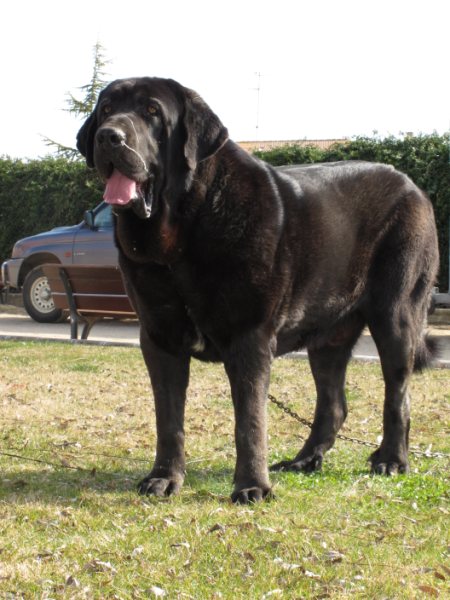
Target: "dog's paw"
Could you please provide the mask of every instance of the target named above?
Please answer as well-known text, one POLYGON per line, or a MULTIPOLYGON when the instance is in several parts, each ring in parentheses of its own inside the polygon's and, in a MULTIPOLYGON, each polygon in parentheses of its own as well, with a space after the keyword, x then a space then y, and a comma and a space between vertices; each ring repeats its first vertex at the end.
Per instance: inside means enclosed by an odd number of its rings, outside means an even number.
POLYGON ((231 496, 232 502, 236 504, 249 504, 259 502, 263 500, 269 500, 275 497, 270 487, 259 487, 255 486, 251 487, 239 489, 235 489, 231 496))
POLYGON ((399 474, 405 474, 409 472, 409 466, 404 464, 400 464, 396 462, 389 462, 383 463, 372 464, 371 471, 372 474, 380 475, 393 476, 399 474))
POLYGON ((308 473, 316 472, 321 470, 323 461, 323 454, 319 452, 315 452, 310 455, 300 458, 297 457, 292 460, 282 461, 271 466, 269 471, 288 471, 308 473))
POLYGON ((400 459, 397 457, 391 457, 385 456, 383 452, 379 449, 370 456, 371 470, 371 474, 391 476, 399 474, 405 474, 409 472, 409 465, 407 459, 400 459))
POLYGON ((183 481, 175 478, 162 478, 153 477, 151 474, 144 478, 138 485, 138 493, 141 495, 153 495, 159 497, 167 497, 178 493, 182 486, 183 481))

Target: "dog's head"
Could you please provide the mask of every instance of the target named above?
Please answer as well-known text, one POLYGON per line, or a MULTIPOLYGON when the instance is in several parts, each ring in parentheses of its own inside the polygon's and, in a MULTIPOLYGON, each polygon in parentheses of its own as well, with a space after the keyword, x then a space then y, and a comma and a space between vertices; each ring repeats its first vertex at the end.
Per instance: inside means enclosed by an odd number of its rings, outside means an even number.
POLYGON ((134 78, 114 81, 101 92, 95 109, 78 132, 77 147, 85 157, 88 165, 96 168, 106 183, 105 201, 122 208, 132 207, 137 214, 143 218, 151 216, 157 207, 157 201, 164 194, 172 196, 188 190, 198 163, 214 155, 228 139, 228 132, 218 118, 196 93, 171 80, 156 78, 134 78))

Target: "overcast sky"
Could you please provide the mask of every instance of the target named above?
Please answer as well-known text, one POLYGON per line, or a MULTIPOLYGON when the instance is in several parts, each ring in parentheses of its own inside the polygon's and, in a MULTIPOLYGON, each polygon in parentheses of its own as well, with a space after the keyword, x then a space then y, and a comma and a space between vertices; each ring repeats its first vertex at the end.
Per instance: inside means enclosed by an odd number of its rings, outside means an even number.
POLYGON ((99 40, 109 57, 108 78, 151 75, 173 78, 196 90, 220 117, 235 141, 275 139, 316 139, 350 137, 357 135, 416 133, 443 133, 450 128, 450 4, 448 0, 225 0, 143 0, 78 0, 70 3, 62 0, 11 0, 2 4, 0 45, 3 79, 0 97, 0 155, 34 158, 49 153, 40 136, 45 135, 73 147, 80 122, 63 111, 67 92, 80 96, 78 88, 91 80, 94 44, 99 40))

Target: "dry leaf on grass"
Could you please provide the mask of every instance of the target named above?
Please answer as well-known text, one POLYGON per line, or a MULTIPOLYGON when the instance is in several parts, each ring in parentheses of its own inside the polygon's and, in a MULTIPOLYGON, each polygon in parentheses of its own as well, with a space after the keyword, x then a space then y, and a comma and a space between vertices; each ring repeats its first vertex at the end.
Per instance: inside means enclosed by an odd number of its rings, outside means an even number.
POLYGON ((285 562, 281 558, 277 557, 278 558, 275 558, 273 562, 278 565, 284 570, 290 571, 302 568, 302 566, 298 564, 294 564, 285 562))
POLYGON ((78 588, 80 587, 80 583, 79 582, 74 576, 71 575, 67 577, 65 581, 65 586, 68 587, 73 587, 78 588))
POLYGON ((335 563, 342 562, 342 561, 345 557, 345 555, 338 551, 330 550, 323 555, 324 560, 328 563, 335 563))
POLYGON ((90 572, 107 572, 116 575, 117 571, 110 562, 101 561, 97 559, 93 559, 93 560, 89 562, 84 565, 83 570, 90 572))
POLYGON ((418 589, 424 593, 430 596, 435 597, 439 597, 439 591, 431 586, 427 585, 420 585, 422 586, 418 586, 418 589))
POLYGON ((156 597, 162 597, 166 596, 166 592, 163 589, 156 586, 152 586, 149 590, 149 593, 156 597))

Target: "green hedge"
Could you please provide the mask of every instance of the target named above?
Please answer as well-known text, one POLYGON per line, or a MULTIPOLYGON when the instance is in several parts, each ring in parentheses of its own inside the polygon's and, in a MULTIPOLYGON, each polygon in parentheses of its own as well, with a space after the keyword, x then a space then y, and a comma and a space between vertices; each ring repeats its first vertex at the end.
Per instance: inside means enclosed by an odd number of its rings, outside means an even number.
POLYGON ((73 225, 80 222, 85 210, 93 207, 101 201, 102 193, 98 178, 94 172, 89 171, 82 162, 70 162, 64 159, 47 158, 27 162, 3 158, 0 163, 0 261, 11 256, 12 247, 18 239, 64 225, 73 225))
POLYGON ((255 152, 256 155, 273 165, 325 162, 344 160, 363 160, 381 162, 391 164, 401 171, 409 175, 414 182, 427 193, 433 203, 438 231, 441 261, 441 265, 438 284, 442 291, 449 289, 449 229, 450 207, 450 136, 424 135, 415 137, 378 139, 368 138, 358 138, 354 140, 337 144, 325 150, 309 146, 286 146, 263 152, 255 152))
MULTIPOLYGON (((2 158, 0 162, 0 261, 10 257, 13 244, 19 239, 58 226, 75 224, 81 221, 84 210, 94 207, 101 199, 102 187, 97 176, 81 162, 70 162, 64 159, 46 158, 41 160, 25 161, 2 158)), ((427 192, 434 206, 439 236, 441 259, 441 269, 438 283, 441 290, 448 290, 450 194, 449 136, 429 135, 402 139, 390 138, 384 139, 360 138, 333 146, 325 151, 313 146, 286 146, 265 152, 254 153, 273 165, 322 162, 355 159, 389 163, 407 174, 423 189, 427 192)))

